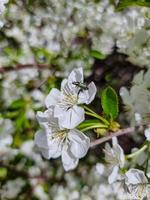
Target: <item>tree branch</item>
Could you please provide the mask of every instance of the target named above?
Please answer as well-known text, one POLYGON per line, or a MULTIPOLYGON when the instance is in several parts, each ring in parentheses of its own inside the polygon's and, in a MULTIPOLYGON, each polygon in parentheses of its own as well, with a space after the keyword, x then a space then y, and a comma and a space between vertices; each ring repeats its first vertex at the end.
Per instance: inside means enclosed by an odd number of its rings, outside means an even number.
POLYGON ((3 67, 5 66, 0 66, 0 74, 3 74, 7 72, 17 70, 17 71, 23 69, 27 68, 31 68, 46 69, 50 69, 51 67, 51 69, 55 67, 49 64, 42 64, 34 63, 30 63, 28 64, 18 64, 14 66, 7 66, 3 67))
POLYGON ((129 134, 135 131, 136 127, 131 127, 123 129, 122 129, 114 133, 115 132, 109 132, 107 135, 107 136, 101 138, 91 142, 91 143, 90 147, 94 147, 95 146, 103 143, 111 139, 113 138, 111 137, 115 137, 113 136, 118 137, 124 135, 129 134))

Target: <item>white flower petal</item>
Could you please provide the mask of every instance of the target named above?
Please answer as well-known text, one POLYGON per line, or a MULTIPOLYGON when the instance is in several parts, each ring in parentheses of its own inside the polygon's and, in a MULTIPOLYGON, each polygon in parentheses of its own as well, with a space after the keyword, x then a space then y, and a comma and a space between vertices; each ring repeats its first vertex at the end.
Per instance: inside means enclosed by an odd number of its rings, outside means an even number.
POLYGON ((49 109, 44 112, 39 111, 37 112, 37 116, 36 116, 40 125, 42 126, 40 127, 44 127, 47 132, 50 133, 50 130, 55 129, 60 129, 59 125, 58 124, 58 119, 54 117, 54 107, 50 107, 49 109))
POLYGON ((89 104, 94 100, 97 90, 95 85, 94 82, 91 82, 88 86, 88 90, 84 90, 79 93, 78 98, 79 98, 78 101, 79 104, 83 104, 84 103, 89 104))
POLYGON ((58 106, 56 106, 54 112, 54 116, 58 118, 59 124, 60 127, 69 128, 67 129, 72 129, 79 125, 83 120, 84 122, 85 117, 84 116, 84 109, 80 107, 76 106, 74 106, 68 110, 64 110, 64 109, 58 106))
POLYGON ((68 81, 67 79, 63 79, 63 81, 61 83, 61 90, 63 90, 68 81))
POLYGON ((105 171, 105 168, 104 164, 100 163, 97 163, 96 166, 96 172, 97 170, 98 174, 103 175, 105 171))
POLYGON ((55 145, 54 148, 50 149, 46 149, 42 148, 44 149, 41 148, 41 152, 44 158, 49 159, 54 158, 58 158, 61 154, 61 148, 60 147, 55 145))
POLYGON ((90 146, 90 141, 89 137, 88 137, 78 130, 76 129, 71 130, 68 134, 68 137, 70 141, 70 150, 75 157, 80 158, 84 157, 87 153, 88 150, 90 146))
POLYGON ((111 184, 115 182, 117 180, 118 176, 119 167, 117 166, 116 165, 113 169, 111 174, 109 175, 108 180, 109 184, 111 184))
POLYGON ((83 103, 88 104, 89 97, 89 93, 88 90, 84 90, 80 92, 79 91, 78 98, 78 104, 85 104, 83 103))
POLYGON ((50 106, 53 106, 57 105, 60 97, 60 91, 58 90, 59 89, 53 88, 48 95, 45 100, 45 104, 48 109, 50 106))
MULTIPOLYGON (((79 91, 75 88, 70 87, 71 83, 70 85, 67 81, 66 84, 64 80, 62 91, 61 94, 61 101, 63 101, 65 97, 70 97, 71 98, 72 96, 76 96, 77 98, 77 91, 79 91)), ((71 104, 71 99, 70 101, 71 104)), ((64 103, 66 102, 65 100, 64 103)))
POLYGON ((48 121, 48 119, 49 115, 48 112, 44 112, 38 111, 36 117, 38 121, 40 124, 45 123, 49 122, 48 121))
POLYGON ((146 140, 150 141, 150 128, 146 128, 148 129, 145 129, 145 134, 144 132, 146 139, 146 140))
POLYGON ((35 135, 35 144, 40 150, 43 156, 48 159, 52 158, 56 158, 60 156, 61 154, 62 144, 60 139, 58 139, 60 138, 51 140, 49 136, 51 135, 45 134, 47 133, 42 130, 38 131, 35 135))
POLYGON ((117 140, 114 136, 112 142, 113 143, 113 147, 111 147, 107 142, 105 145, 105 150, 104 148, 105 155, 105 159, 107 163, 108 163, 110 168, 114 168, 112 167, 117 166, 121 168, 124 167, 125 162, 125 158, 123 150, 119 144, 118 145, 117 140))
POLYGON ((71 170, 75 168, 76 168, 77 164, 78 166, 78 161, 80 161, 76 158, 74 156, 69 149, 70 148, 66 149, 66 147, 65 145, 62 151, 62 158, 61 156, 62 160, 63 166, 66 172, 67 171, 71 170))
POLYGON ((70 83, 77 82, 83 82, 83 69, 81 68, 76 68, 78 69, 74 69, 70 74, 68 78, 68 82, 70 83))
POLYGON ((125 173, 125 178, 126 176, 125 180, 127 184, 144 184, 148 183, 148 181, 143 171, 136 169, 133 168, 129 170, 125 173))
POLYGON ((114 146, 118 144, 118 140, 117 137, 113 137, 112 140, 112 145, 114 146))
POLYGON ((91 82, 88 86, 89 97, 87 105, 88 104, 89 104, 94 100, 97 90, 96 86, 95 86, 94 82, 91 82))
POLYGON ((121 168, 124 167, 125 162, 125 158, 123 150, 119 144, 117 144, 114 146, 114 150, 115 156, 118 160, 118 163, 121 168))
POLYGON ((44 148, 47 149, 49 147, 48 142, 47 135, 44 130, 40 130, 36 132, 34 140, 35 144, 36 145, 40 148, 44 148))
POLYGON ((58 139, 54 139, 50 141, 52 142, 49 142, 49 149, 50 157, 53 158, 57 158, 61 155, 62 149, 62 141, 59 137, 58 139))

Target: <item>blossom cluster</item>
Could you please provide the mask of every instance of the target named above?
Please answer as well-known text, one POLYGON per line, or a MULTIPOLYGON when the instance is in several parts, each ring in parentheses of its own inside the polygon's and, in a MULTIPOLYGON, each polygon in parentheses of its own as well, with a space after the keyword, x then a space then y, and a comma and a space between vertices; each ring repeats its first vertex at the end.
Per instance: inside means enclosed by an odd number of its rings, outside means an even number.
POLYGON ((68 77, 68 79, 64 79, 61 84, 61 91, 55 88, 52 89, 48 95, 45 100, 45 104, 48 109, 44 112, 37 112, 37 118, 40 124, 43 129, 37 132, 35 136, 35 143, 39 148, 43 156, 48 159, 52 158, 56 158, 61 156, 62 162, 65 169, 66 170, 74 169, 77 166, 79 159, 85 156, 87 152, 90 145, 90 139, 77 129, 76 128, 80 123, 84 121, 85 117, 84 108, 79 105, 85 104, 89 104, 94 99, 96 92, 96 85, 92 82, 86 86, 83 81, 83 68, 77 68, 72 71, 68 77))
POLYGON ((0 14, 4 12, 5 8, 5 4, 8 3, 8 0, 1 0, 0 5, 0 14))
POLYGON ((145 72, 142 70, 137 74, 135 75, 132 81, 132 86, 129 91, 126 87, 122 87, 120 90, 120 95, 122 98, 127 116, 127 118, 130 122, 132 125, 139 124, 140 124, 148 120, 148 116, 150 112, 150 108, 149 104, 150 98, 149 88, 150 84, 150 78, 149 80, 150 74, 150 70, 147 70, 147 72, 145 72), (141 97, 142 95, 142 99, 141 97))
MULTIPOLYGON (((119 182, 121 188, 123 188, 124 192, 124 194, 127 194, 129 199, 145 199, 143 198, 149 199, 150 195, 150 191, 149 176, 149 169, 146 169, 146 171, 144 174, 143 170, 139 170, 141 169, 131 167, 127 170, 129 164, 127 160, 127 158, 125 158, 124 152, 120 145, 118 143, 117 138, 114 137, 112 140, 112 149, 108 143, 106 143, 104 151, 105 153, 106 168, 103 164, 97 164, 97 169, 100 175, 104 174, 104 175, 108 174, 108 181, 110 184, 119 182)), ((144 149, 146 149, 146 145, 145 147, 144 145, 142 154, 140 155, 137 149, 135 152, 128 157, 132 158, 136 158, 135 162, 137 162, 139 166, 140 166, 144 165, 148 155, 145 155, 149 152, 144 152, 144 149)), ((145 131, 145 136, 147 141, 149 142, 150 140, 150 130, 148 127, 145 131)))
POLYGON ((1 0, 0 3, 0 29, 3 25, 3 21, 1 21, 1 17, 5 10, 5 4, 8 3, 9 0, 1 0))
POLYGON ((149 27, 149 8, 141 8, 143 7, 128 9, 123 12, 115 12, 114 6, 110 4, 108 0, 104 0, 96 2, 90 2, 87 0, 79 0, 77 3, 72 0, 68 2, 61 1, 44 1, 43 6, 40 10, 39 7, 38 2, 32 2, 27 9, 23 2, 17 1, 18 7, 15 3, 10 3, 7 13, 7 17, 5 17, 5 23, 8 24, 2 31, 6 32, 1 47, 4 53, 0 56, 0 60, 2 64, 6 65, 14 61, 20 62, 21 63, 38 61, 43 62, 53 62, 65 69, 66 63, 69 69, 75 66, 80 67, 84 65, 88 68, 92 65, 94 60, 90 53, 93 50, 97 50, 106 56, 113 52, 114 47, 117 47, 117 51, 128 55, 128 60, 133 63, 141 67, 149 67, 149 38, 150 34, 149 27), (16 46, 13 47, 8 38, 13 38, 18 47, 18 51, 16 51, 16 46), (10 43, 11 49, 7 50, 10 43), (71 59, 68 59, 68 54, 71 59), (32 14, 31 16, 29 10, 30 10, 32 14), (16 54, 13 53, 15 49, 16 54))

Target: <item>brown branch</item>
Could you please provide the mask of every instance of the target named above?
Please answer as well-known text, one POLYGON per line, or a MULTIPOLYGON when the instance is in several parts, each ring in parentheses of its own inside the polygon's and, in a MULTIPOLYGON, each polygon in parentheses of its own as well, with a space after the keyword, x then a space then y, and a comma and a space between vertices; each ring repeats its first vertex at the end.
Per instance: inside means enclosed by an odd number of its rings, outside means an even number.
POLYGON ((112 137, 116 136, 117 137, 128 134, 133 133, 135 131, 136 127, 130 127, 128 128, 122 129, 114 133, 115 132, 110 132, 107 134, 108 135, 104 137, 91 142, 91 143, 90 147, 94 147, 95 146, 103 143, 111 139, 112 139, 112 137))
POLYGON ((55 67, 49 64, 42 64, 34 63, 30 63, 28 64, 17 64, 13 66, 7 66, 3 67, 5 66, 0 66, 0 74, 4 74, 4 73, 16 70, 17 71, 22 69, 31 68, 46 69, 51 69, 55 67))

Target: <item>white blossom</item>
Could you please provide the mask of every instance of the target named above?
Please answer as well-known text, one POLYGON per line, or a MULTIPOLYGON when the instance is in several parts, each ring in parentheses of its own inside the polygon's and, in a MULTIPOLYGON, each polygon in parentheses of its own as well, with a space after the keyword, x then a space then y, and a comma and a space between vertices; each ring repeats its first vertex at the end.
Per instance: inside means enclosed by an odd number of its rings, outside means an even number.
POLYGON ((146 189, 147 190, 148 185, 148 181, 143 171, 136 169, 132 168, 128 170, 125 174, 125 184, 126 184, 128 188, 128 192, 135 198, 139 198, 142 199, 147 195, 146 189))
POLYGON ((148 113, 150 112, 150 103, 149 105, 150 97, 149 89, 150 81, 149 77, 150 75, 150 70, 148 70, 145 74, 144 71, 141 71, 137 74, 134 77, 131 89, 129 91, 127 88, 123 87, 120 89, 120 94, 123 100, 123 102, 125 105, 125 110, 127 114, 127 116, 132 125, 135 125, 135 121, 137 125, 137 123, 141 123, 143 120, 143 119, 147 120, 148 113))
POLYGON ((28 69, 23 69, 19 70, 18 75, 18 77, 23 84, 27 84, 30 80, 36 79, 34 78, 38 77, 39 74, 37 69, 30 68, 32 69, 28 68, 30 69, 26 68, 28 69))
POLYGON ((34 189, 33 188, 33 193, 35 197, 36 197, 40 200, 48 200, 49 199, 49 195, 45 192, 43 187, 41 186, 43 185, 38 184, 38 181, 36 181, 35 184, 31 183, 34 189))
POLYGON ((0 119, 0 148, 4 147, 5 146, 11 145, 13 141, 12 135, 11 134, 13 133, 14 129, 13 125, 11 121, 12 120, 6 119, 0 119))
POLYGON ((40 150, 43 156, 48 159, 53 158, 58 158, 60 155, 63 165, 64 169, 67 171, 73 169, 77 166, 79 159, 85 156, 87 152, 90 145, 90 139, 77 129, 66 129, 60 128, 58 123, 58 119, 54 117, 54 112, 52 107, 48 107, 50 108, 43 113, 38 111, 37 116, 39 122, 43 128, 43 130, 38 131, 35 136, 35 144, 40 150))
POLYGON ((38 166, 41 168, 44 168, 45 167, 45 163, 44 163, 42 158, 40 154, 37 152, 36 151, 34 147, 34 141, 30 140, 28 140, 26 141, 22 144, 20 148, 20 152, 30 159, 32 159, 36 164, 38 166))
POLYGON ((111 173, 108 178, 109 183, 113 183, 115 181, 119 178, 119 169, 124 167, 125 162, 125 158, 123 150, 119 144, 117 143, 117 139, 118 138, 114 137, 112 139, 112 147, 107 143, 106 143, 104 151, 105 153, 105 159, 108 166, 111 172, 111 173))
POLYGON ((11 148, 10 145, 12 144, 13 140, 12 134, 14 131, 14 127, 11 121, 12 120, 6 119, 0 119, 0 161, 9 160, 11 160, 18 152, 18 150, 16 149, 11 148))
POLYGON ((0 14, 2 14, 5 10, 5 4, 8 3, 8 0, 1 0, 0 3, 0 14))
POLYGON ((14 180, 11 180, 7 181, 5 185, 4 184, 0 190, 0 195, 2 199, 2 200, 9 199, 13 199, 17 198, 18 195, 22 189, 25 184, 25 181, 23 179, 19 178, 18 178, 14 180))
POLYGON ((68 79, 64 79, 62 82, 61 87, 61 91, 55 88, 51 90, 45 101, 46 107, 48 108, 51 106, 55 106, 54 111, 54 116, 58 118, 59 120, 59 125, 64 127, 65 128, 71 129, 75 127, 79 124, 84 120, 84 109, 78 105, 83 103, 88 104, 94 99, 96 92, 96 87, 94 83, 92 81, 88 86, 84 85, 83 80, 83 72, 82 68, 78 68, 73 70, 68 77, 68 79))
POLYGON ((150 141, 150 128, 146 128, 144 132, 146 139, 146 140, 150 141))

